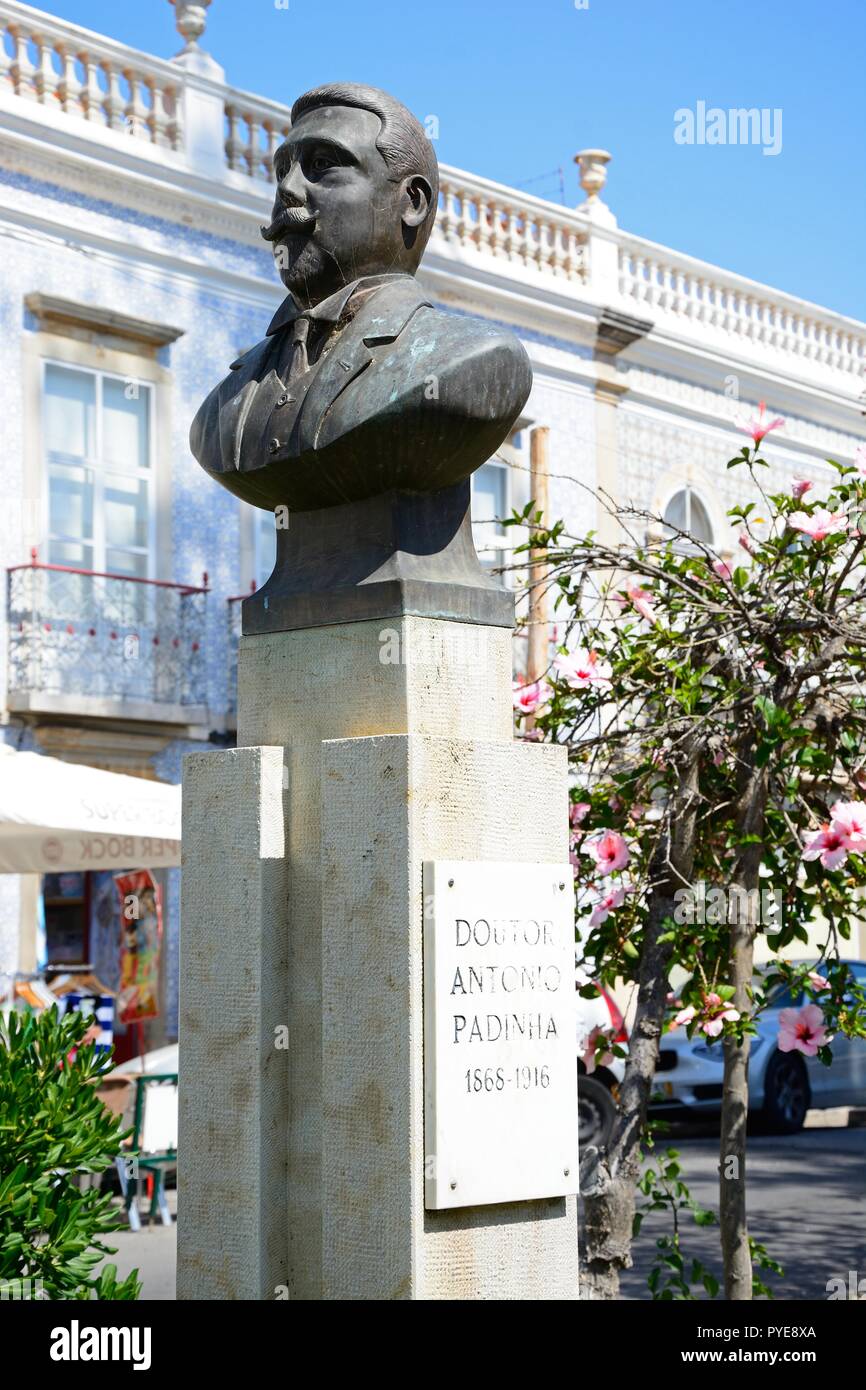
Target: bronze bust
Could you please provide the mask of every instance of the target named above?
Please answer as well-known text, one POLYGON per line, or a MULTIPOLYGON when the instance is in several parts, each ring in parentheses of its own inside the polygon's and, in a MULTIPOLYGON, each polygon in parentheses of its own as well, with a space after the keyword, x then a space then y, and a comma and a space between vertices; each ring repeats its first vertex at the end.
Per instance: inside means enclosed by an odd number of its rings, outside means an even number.
POLYGON ((492 323, 435 307, 414 278, 435 219, 439 191, 436 155, 419 122, 402 104, 378 89, 349 83, 318 87, 293 103, 290 132, 274 156, 276 190, 271 224, 263 229, 288 293, 261 342, 244 354, 202 404, 191 427, 191 450, 209 474, 246 502, 289 515, 288 529, 278 533, 278 563, 269 585, 245 605, 245 630, 299 626, 429 608, 470 621, 502 621, 504 592, 480 569, 472 546, 468 512, 470 474, 496 452, 530 394, 531 368, 517 338, 492 323), (456 593, 455 587, 487 590, 487 599, 456 593), (435 593, 417 590, 418 583, 444 586, 435 593), (379 593, 349 594, 365 584, 379 593), (385 594, 382 584, 403 585, 385 594))

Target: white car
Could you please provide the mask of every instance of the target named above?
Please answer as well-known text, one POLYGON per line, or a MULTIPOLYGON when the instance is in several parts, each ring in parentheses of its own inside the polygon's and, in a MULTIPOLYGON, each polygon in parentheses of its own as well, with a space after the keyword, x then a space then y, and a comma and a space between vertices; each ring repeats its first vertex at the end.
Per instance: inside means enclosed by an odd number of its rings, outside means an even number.
MULTIPOLYGON (((627 1046, 628 1038, 622 1015, 614 999, 603 986, 600 995, 592 1000, 577 996, 577 1069, 579 1140, 580 1147, 604 1147, 609 1137, 616 1113, 617 1090, 624 1076, 625 1059, 615 1056, 607 1066, 598 1066, 588 1075, 584 1055, 592 1029, 598 1027, 612 1033, 612 1042, 627 1046)), ((589 982, 589 977, 578 968, 575 985, 578 990, 589 982)))
MULTIPOLYGON (((780 1010, 809 1003, 804 993, 793 999, 786 986, 779 986, 757 1021, 758 1036, 752 1036, 749 1065, 749 1109, 771 1133, 794 1133, 802 1129, 809 1108, 866 1105, 866 1039, 836 1036, 832 1043, 833 1060, 830 1067, 797 1051, 781 1052, 776 1045, 780 1010)), ((723 1056, 721 1042, 696 1033, 690 1040, 684 1028, 662 1036, 651 1105, 653 1112, 677 1119, 718 1112, 722 1104, 723 1056)), ((866 987, 866 962, 845 961, 857 983, 866 987)))

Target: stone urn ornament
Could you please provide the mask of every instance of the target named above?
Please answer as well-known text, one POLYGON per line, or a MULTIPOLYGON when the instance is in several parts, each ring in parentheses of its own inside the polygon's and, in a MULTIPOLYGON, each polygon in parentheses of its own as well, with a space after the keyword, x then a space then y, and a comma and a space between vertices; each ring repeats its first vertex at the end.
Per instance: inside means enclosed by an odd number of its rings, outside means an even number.
POLYGON ((185 41, 185 53, 197 47, 197 42, 205 30, 207 21, 206 12, 212 0, 201 0, 197 3, 188 3, 184 0, 169 0, 175 9, 176 27, 185 41))

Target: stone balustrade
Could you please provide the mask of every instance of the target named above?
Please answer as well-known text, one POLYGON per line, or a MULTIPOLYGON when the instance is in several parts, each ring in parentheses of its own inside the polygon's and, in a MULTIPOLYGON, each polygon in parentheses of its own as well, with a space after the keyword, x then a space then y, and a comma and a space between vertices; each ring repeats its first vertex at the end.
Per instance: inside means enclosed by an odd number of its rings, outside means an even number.
POLYGON ((579 215, 570 210, 478 177, 442 166, 440 172, 440 206, 433 240, 461 249, 480 252, 571 281, 584 282, 587 278, 586 225, 579 215))
POLYGON ((225 102, 226 132, 225 152, 228 169, 259 179, 272 181, 274 153, 286 135, 290 126, 289 108, 252 99, 245 94, 238 93, 230 96, 225 102))
POLYGON ((635 313, 677 331, 692 329, 704 338, 732 349, 750 347, 775 355, 797 359, 861 379, 866 368, 866 339, 853 321, 838 318, 834 324, 827 312, 784 294, 623 233, 618 233, 619 292, 635 313))
POLYGON ((184 145, 181 118, 183 75, 171 62, 159 60, 19 4, 5 1, 0 6, 0 91, 158 146, 180 151, 184 145))

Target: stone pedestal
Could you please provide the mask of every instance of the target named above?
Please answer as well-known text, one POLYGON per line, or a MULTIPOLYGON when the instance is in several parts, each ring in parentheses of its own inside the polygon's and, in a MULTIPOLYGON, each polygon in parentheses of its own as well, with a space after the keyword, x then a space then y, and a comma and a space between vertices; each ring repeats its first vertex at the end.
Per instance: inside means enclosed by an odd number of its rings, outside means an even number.
POLYGON ((178 1297, 198 1299, 568 1299, 577 1297, 576 1199, 572 1197, 445 1211, 425 1211, 422 961, 422 864, 434 858, 561 864, 568 857, 566 750, 512 740, 510 629, 411 616, 243 637, 239 656, 239 750, 191 755, 185 772, 183 910, 181 948, 181 1166, 178 1297))

